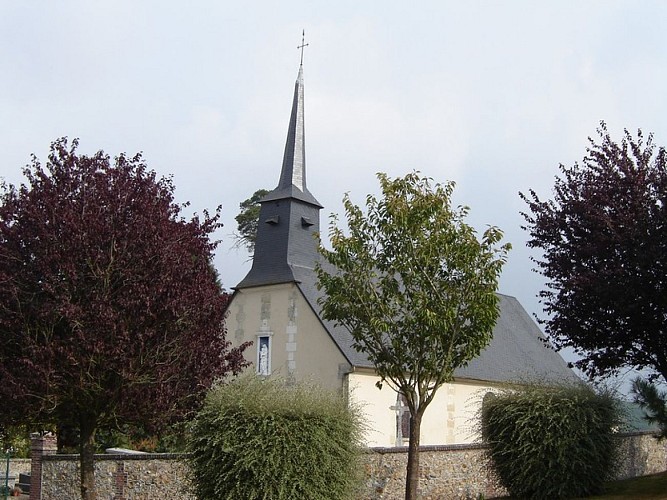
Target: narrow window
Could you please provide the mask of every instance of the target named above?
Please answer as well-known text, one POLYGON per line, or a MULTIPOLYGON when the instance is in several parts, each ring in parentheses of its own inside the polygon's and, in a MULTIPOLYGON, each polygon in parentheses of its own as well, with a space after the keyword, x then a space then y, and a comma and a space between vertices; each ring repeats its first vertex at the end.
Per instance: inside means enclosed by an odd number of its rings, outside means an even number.
POLYGON ((406 397, 402 393, 400 396, 400 403, 403 408, 402 414, 400 419, 401 435, 404 445, 409 443, 410 433, 410 422, 411 416, 406 397))
POLYGON ((271 349, 270 336, 263 336, 257 336, 257 372, 259 375, 266 376, 270 375, 271 371, 271 349))
POLYGON ((395 411, 396 417, 396 437, 395 446, 399 447, 404 446, 409 443, 410 429, 410 412, 407 404, 407 400, 404 395, 397 393, 396 405, 390 407, 390 409, 395 411))

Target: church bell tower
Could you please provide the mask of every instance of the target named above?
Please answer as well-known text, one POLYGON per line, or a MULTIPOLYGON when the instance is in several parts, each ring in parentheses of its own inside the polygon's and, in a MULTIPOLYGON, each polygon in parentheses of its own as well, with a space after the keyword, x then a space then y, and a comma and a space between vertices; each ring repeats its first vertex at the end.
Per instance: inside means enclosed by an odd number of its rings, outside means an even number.
POLYGON ((308 190, 306 184, 304 103, 303 66, 301 61, 295 87, 292 108, 280 177, 278 186, 260 201, 261 206, 252 267, 249 273, 236 287, 238 289, 259 286, 300 281, 299 276, 302 271, 312 271, 318 257, 316 240, 314 236, 320 230, 319 215, 322 206, 308 190))

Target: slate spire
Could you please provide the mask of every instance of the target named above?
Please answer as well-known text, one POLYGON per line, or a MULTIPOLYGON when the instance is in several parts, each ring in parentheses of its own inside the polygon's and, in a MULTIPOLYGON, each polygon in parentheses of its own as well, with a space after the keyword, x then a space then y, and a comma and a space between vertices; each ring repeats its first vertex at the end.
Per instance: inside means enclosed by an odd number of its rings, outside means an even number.
POLYGON ((319 212, 322 206, 308 190, 306 184, 304 97, 303 67, 301 63, 296 81, 286 143, 278 186, 260 201, 261 206, 252 267, 249 273, 235 288, 242 288, 290 282, 299 282, 303 272, 311 272, 318 257, 317 244, 313 234, 319 232, 319 212))
POLYGON ((284 154, 279 187, 286 187, 293 185, 303 191, 305 190, 305 134, 304 111, 303 72, 302 66, 300 66, 295 88, 292 110, 284 154))
POLYGON ((264 198, 264 201, 292 197, 323 208, 306 187, 305 133, 304 100, 303 66, 300 65, 295 87, 287 138, 284 151, 281 173, 278 186, 264 198))

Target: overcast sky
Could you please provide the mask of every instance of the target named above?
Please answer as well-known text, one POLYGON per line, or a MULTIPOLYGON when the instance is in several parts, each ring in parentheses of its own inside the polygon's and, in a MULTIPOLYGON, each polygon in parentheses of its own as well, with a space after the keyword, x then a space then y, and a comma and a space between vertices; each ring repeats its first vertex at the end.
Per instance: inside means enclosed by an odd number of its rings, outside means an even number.
POLYGON ((80 137, 80 152, 92 153, 100 148, 110 154, 143 152, 148 165, 162 175, 173 175, 178 202, 190 201, 195 212, 225 206, 216 265, 227 289, 239 282, 250 268, 246 251, 232 249, 238 204, 259 188, 273 189, 278 181, 294 85, 297 76, 302 28, 308 44, 304 54, 307 178, 309 189, 324 206, 321 222, 325 232, 329 213, 341 213, 344 192, 363 205, 366 193, 378 193, 377 171, 398 177, 416 169, 440 182, 456 181, 455 202, 471 206, 470 222, 482 232, 487 224, 500 226, 514 247, 501 279, 501 292, 518 297, 530 313, 542 314, 536 298, 544 280, 532 271, 518 192, 533 188, 543 197, 549 197, 559 163, 570 165, 584 157, 588 136, 594 136, 600 120, 606 121, 612 134, 620 139, 623 128, 654 133, 657 144, 667 145, 667 2, 652 1, 452 2, 358 1, 314 2, 128 1, 76 1, 0 0, 0 114, 2 126, 0 176, 13 183, 22 182, 21 170, 33 152, 45 162, 50 142, 60 136, 80 137))

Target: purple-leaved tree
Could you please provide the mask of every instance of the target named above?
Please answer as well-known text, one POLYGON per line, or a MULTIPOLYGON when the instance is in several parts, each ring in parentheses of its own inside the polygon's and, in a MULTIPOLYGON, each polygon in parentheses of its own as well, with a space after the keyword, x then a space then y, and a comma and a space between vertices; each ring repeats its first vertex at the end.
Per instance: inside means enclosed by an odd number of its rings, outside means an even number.
POLYGON ((225 338, 224 317, 227 296, 218 285, 211 260, 216 243, 209 238, 220 225, 218 213, 185 220, 173 197, 174 187, 170 179, 158 179, 139 155, 130 158, 123 154, 113 159, 101 151, 89 157, 77 153, 78 141, 55 140, 45 168, 33 155, 32 163, 23 170, 27 182, 19 186, 3 185, 0 203, 0 396, 11 411, 3 412, 5 421, 49 422, 78 429, 80 437, 82 499, 96 499, 93 456, 96 431, 125 422, 155 429, 186 416, 197 408, 212 380, 240 370, 244 365, 242 349, 231 349, 225 338))
POLYGON ((603 122, 598 130, 599 140, 591 140, 582 163, 569 167, 561 165, 561 176, 556 178, 552 199, 542 201, 533 190, 521 195, 530 210, 523 214, 530 237, 527 246, 542 250, 543 255, 535 260, 538 270, 547 280, 546 288, 539 294, 548 318, 543 321, 547 334, 557 348, 572 347, 581 358, 573 364, 591 376, 605 376, 625 367, 646 368, 667 382, 667 153, 664 148, 656 148, 651 135, 645 138, 640 130, 635 139, 627 130, 620 143, 612 140, 603 122))

